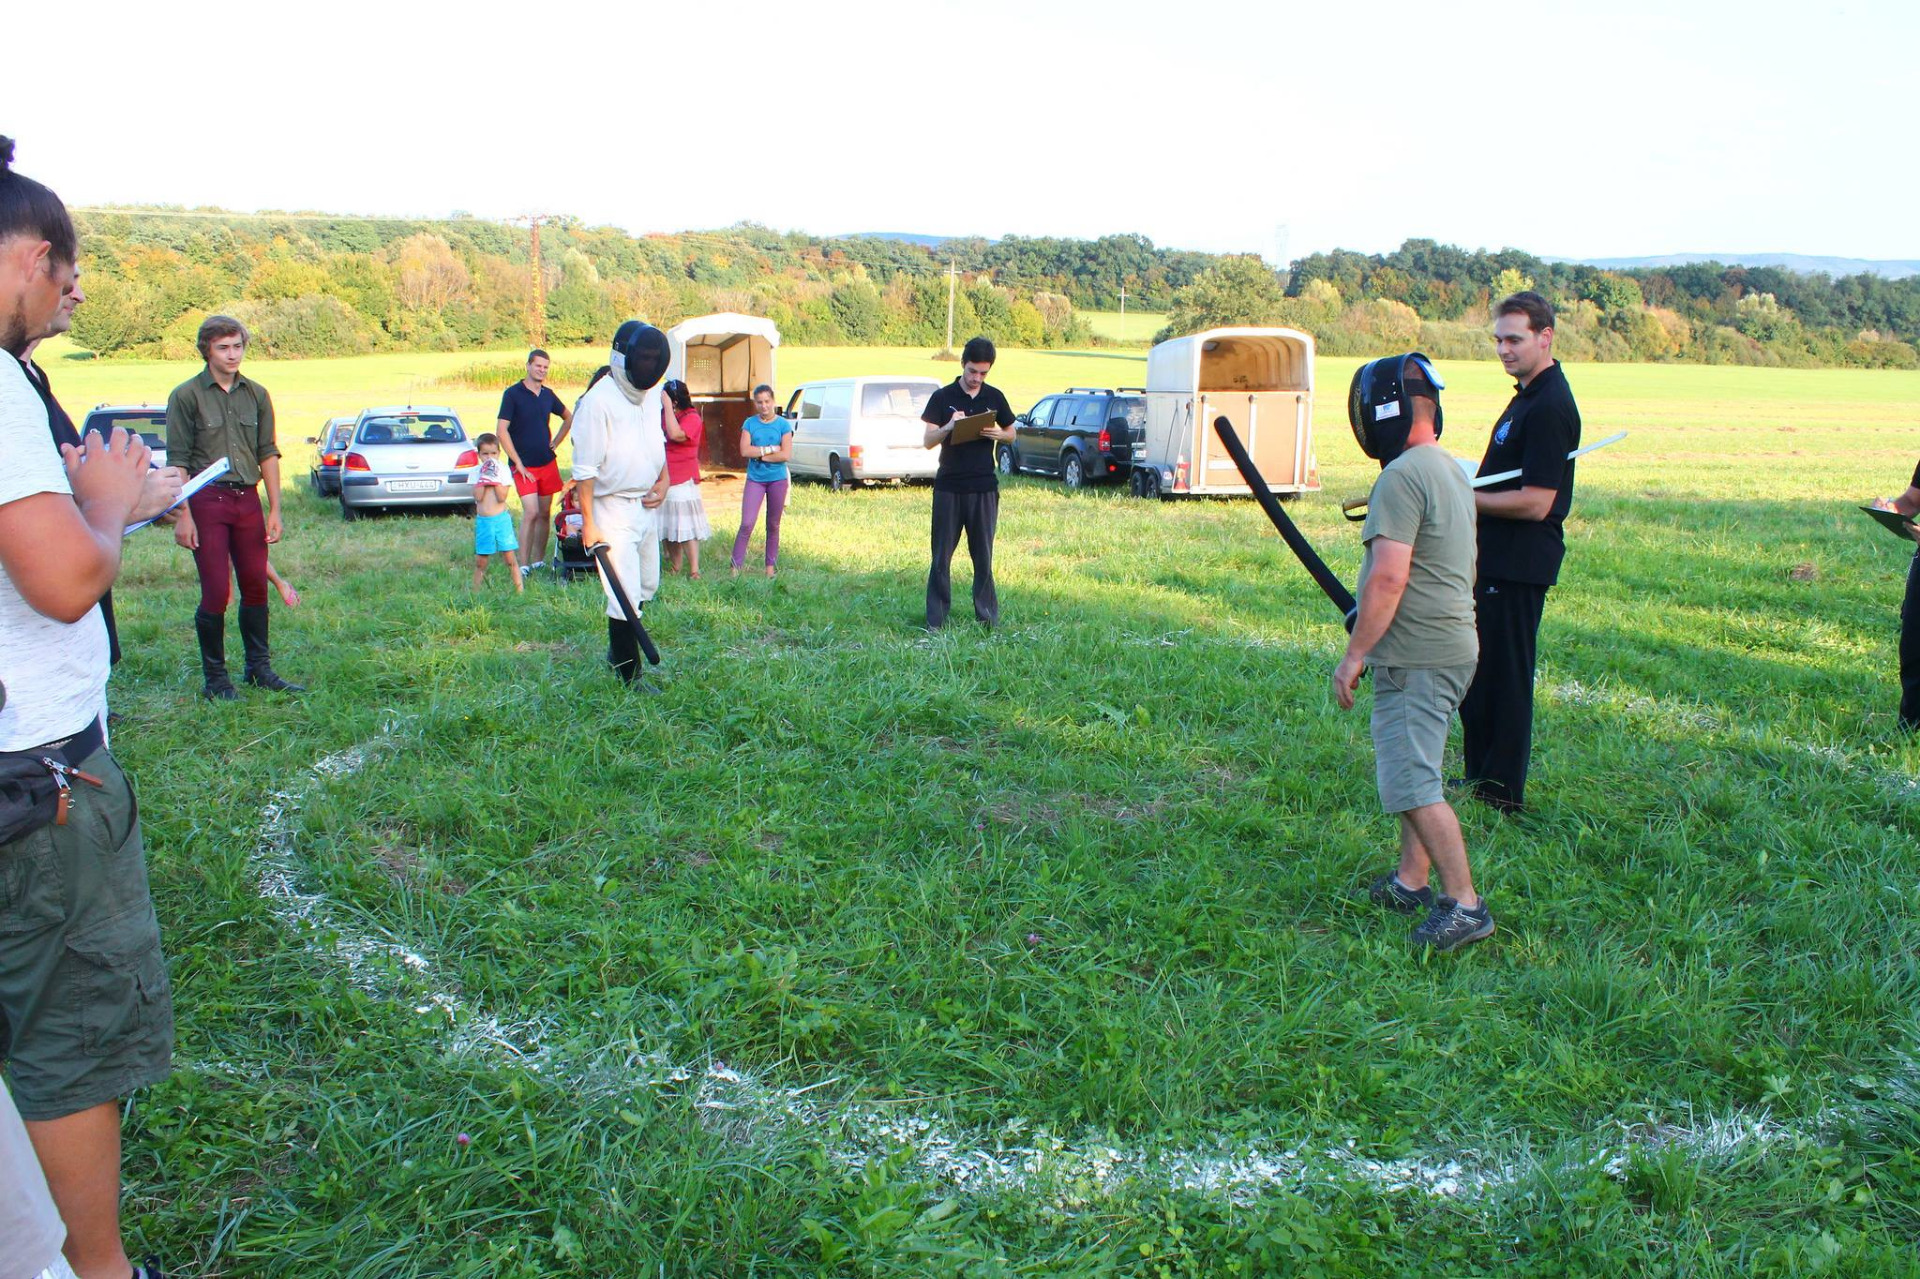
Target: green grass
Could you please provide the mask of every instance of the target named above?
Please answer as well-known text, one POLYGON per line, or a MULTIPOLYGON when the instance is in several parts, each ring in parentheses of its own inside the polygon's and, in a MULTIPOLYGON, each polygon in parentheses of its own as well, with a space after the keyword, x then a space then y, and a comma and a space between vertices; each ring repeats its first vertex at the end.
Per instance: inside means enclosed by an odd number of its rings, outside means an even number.
MULTIPOLYGON (((1464 807, 1469 844, 1502 930, 1467 955, 1423 963, 1352 891, 1388 861, 1393 829, 1375 805, 1364 713, 1338 714, 1325 689, 1341 638, 1335 617, 1248 502, 1156 505, 1024 479, 1005 486, 998 546, 1003 627, 920 635, 927 491, 794 489, 779 580, 724 576, 738 488, 709 486, 708 580, 669 582, 648 620, 668 657, 657 698, 615 692, 595 586, 465 589, 471 525, 451 518, 340 523, 331 506, 289 491, 287 540, 273 558, 307 598, 275 616, 278 663, 314 692, 213 707, 195 697, 192 568, 161 534, 136 538, 116 594, 128 656, 113 678, 117 749, 137 782, 181 1026, 175 1077, 135 1100, 127 1133, 129 1216, 137 1247, 204 1274, 1915 1274, 1920 1117, 1914 1087, 1920 750, 1894 731, 1895 612, 1907 554, 1849 505, 1904 486, 1920 436, 1907 426, 1920 375, 1606 365, 1569 370, 1590 433, 1634 432, 1582 466, 1567 568, 1543 627, 1533 816, 1513 823, 1464 807), (1153 1150, 1351 1150, 1374 1161, 1435 1154, 1483 1167, 1536 1155, 1515 1182, 1473 1196, 1387 1193, 1358 1176, 1320 1176, 1240 1202, 1142 1175, 1096 1193, 1084 1178, 968 1194, 847 1129, 702 1107, 702 1069, 714 1059, 781 1090, 799 1115, 914 1114, 976 1141, 1153 1150), (265 808, 282 791, 300 887, 331 902, 312 929, 289 928, 256 891, 265 808), (1608 1169, 1627 1137, 1764 1111, 1786 1136, 1719 1154, 1642 1145, 1608 1169), (469 1050, 480 1012, 538 1032, 540 1069, 469 1050), (353 977, 331 949, 340 936, 394 940, 432 962, 424 975, 376 958, 353 977), (317 760, 367 746, 365 768, 314 775, 317 760), (416 1011, 434 991, 458 996, 459 1012, 416 1011)), ((472 354, 262 365, 284 432, 474 365, 472 354)), ((1317 425, 1326 492, 1295 504, 1305 531, 1351 581, 1359 548, 1335 501, 1369 479, 1343 423, 1348 361, 1321 361, 1317 425)), ((1018 404, 1067 384, 1138 382, 1111 356, 1008 352, 996 376, 1018 404)), ((1448 445, 1477 454, 1507 389, 1496 365, 1447 365, 1448 445)), ((163 396, 184 367, 56 361, 67 404, 163 396)), ((783 350, 781 379, 939 368, 920 351, 783 350)), ((483 417, 495 393, 438 386, 432 395, 483 417)))
POLYGON ((1148 312, 1128 312, 1124 314, 1116 312, 1082 312, 1097 337, 1118 342, 1148 344, 1167 323, 1167 315, 1148 312))

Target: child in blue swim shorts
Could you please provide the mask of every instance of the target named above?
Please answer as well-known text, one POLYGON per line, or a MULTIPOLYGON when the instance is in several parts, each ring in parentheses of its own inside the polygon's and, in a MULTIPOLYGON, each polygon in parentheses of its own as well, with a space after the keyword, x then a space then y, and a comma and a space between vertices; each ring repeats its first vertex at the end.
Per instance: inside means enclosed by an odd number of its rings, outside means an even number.
POLYGON ((474 481, 476 509, 474 525, 476 559, 472 585, 478 589, 483 583, 489 558, 498 555, 503 558, 516 593, 522 592, 524 587, 516 556, 519 544, 512 513, 508 509, 507 496, 512 484, 497 435, 489 431, 475 440, 481 462, 474 481))

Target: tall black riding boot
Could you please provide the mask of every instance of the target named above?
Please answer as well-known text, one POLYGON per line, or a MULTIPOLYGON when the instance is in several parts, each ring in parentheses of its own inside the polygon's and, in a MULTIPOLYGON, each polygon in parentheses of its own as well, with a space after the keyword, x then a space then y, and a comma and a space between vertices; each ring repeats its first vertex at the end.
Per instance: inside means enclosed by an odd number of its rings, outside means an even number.
POLYGON ((608 618, 609 649, 608 661, 624 683, 632 684, 638 676, 640 656, 637 638, 632 628, 625 621, 608 618))
POLYGON ((305 691, 304 686, 285 680, 272 669, 270 658, 269 629, 269 610, 267 605, 242 605, 238 609, 245 656, 245 681, 251 685, 271 691, 297 694, 305 691))
POLYGON ((215 700, 236 700, 239 696, 227 673, 224 654, 224 614, 209 613, 203 610, 195 610, 194 621, 200 650, 204 681, 203 696, 215 700))

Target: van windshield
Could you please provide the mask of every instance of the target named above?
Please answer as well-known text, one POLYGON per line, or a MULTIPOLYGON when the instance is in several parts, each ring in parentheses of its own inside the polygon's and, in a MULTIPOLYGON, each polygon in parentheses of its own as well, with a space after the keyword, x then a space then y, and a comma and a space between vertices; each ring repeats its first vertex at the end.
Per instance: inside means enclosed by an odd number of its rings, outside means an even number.
POLYGON ((870 382, 862 387, 861 414, 865 417, 919 417, 933 389, 923 384, 899 382, 870 382))

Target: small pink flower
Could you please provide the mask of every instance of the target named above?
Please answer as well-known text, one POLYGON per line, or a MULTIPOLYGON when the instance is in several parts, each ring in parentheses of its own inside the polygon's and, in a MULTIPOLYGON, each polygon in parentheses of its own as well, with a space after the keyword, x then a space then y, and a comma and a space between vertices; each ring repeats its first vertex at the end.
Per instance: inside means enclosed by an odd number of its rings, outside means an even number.
POLYGON ((1036 946, 1042 943, 1043 938, 1038 932, 1029 932, 1024 939, 1029 946, 1036 946))
POLYGON ((467 1147, 471 1144, 472 1138, 468 1133, 462 1132, 455 1137, 457 1144, 463 1148, 467 1147))

